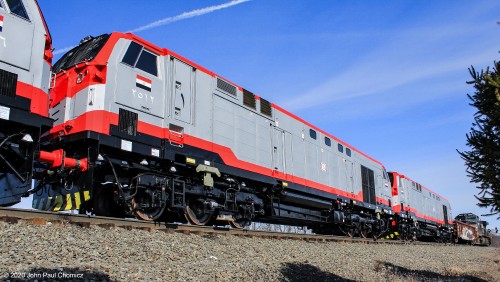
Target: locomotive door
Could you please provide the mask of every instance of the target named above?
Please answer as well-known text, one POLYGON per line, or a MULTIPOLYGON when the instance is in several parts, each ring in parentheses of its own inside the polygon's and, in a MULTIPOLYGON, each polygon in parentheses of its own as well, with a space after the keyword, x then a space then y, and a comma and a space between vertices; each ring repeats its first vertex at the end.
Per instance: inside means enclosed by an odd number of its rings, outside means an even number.
POLYGON ((361 166, 361 174, 362 184, 363 196, 363 200, 365 203, 376 204, 375 185, 374 171, 362 165, 361 166))
POLYGON ((347 190, 348 191, 352 193, 355 193, 354 188, 354 163, 349 160, 345 159, 343 159, 344 164, 345 168, 345 178, 347 190))
POLYGON ((192 102, 194 98, 195 86, 195 79, 196 69, 191 66, 186 64, 183 62, 173 58, 173 91, 172 89, 173 97, 173 117, 177 120, 187 123, 192 123, 192 102))
MULTIPOLYGON (((291 133, 287 132, 284 132, 284 172, 287 176, 288 177, 293 177, 293 142, 291 133)), ((293 179, 289 179, 287 180, 293 181, 293 179)))
POLYGON ((28 70, 30 69, 31 59, 31 53, 33 45, 34 24, 29 21, 29 17, 27 12, 21 1, 10 1, 10 13, 6 12, 7 8, 0 5, 0 18, 0 57, 4 62, 13 66, 28 70))
POLYGON ((273 127, 272 134, 272 143, 273 149, 272 147, 273 161, 273 172, 274 176, 280 178, 284 178, 285 164, 284 138, 285 134, 283 130, 277 127, 273 127))
MULTIPOLYGON (((407 187, 406 186, 406 181, 400 176, 397 177, 398 181, 399 199, 401 207, 407 206, 408 204, 407 198, 406 195, 407 194, 406 191, 407 187)), ((403 209, 402 210, 403 212, 403 209)))
POLYGON ((447 206, 445 205, 443 205, 443 217, 445 225, 448 225, 449 223, 448 219, 448 215, 447 206))

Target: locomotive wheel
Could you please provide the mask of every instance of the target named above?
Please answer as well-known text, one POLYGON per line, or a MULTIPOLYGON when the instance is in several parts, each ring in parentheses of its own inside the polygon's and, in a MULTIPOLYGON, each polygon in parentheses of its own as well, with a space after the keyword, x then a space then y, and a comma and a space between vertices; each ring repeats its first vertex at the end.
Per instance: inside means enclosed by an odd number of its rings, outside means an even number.
POLYGON ((132 199, 132 207, 134 210, 135 215, 140 219, 147 221, 152 221, 156 220, 161 217, 165 209, 165 204, 161 207, 143 208, 136 208, 142 204, 152 204, 153 202, 149 195, 145 193, 146 194, 138 195, 132 199))
POLYGON ((201 226, 205 225, 212 219, 213 215, 213 210, 211 211, 206 209, 202 198, 199 199, 195 199, 190 201, 185 208, 185 213, 184 213, 187 220, 192 224, 201 226))
POLYGON ((400 233, 399 238, 402 241, 409 241, 409 236, 410 238, 408 230, 405 228, 403 229, 398 233, 400 233))
POLYGON ((359 229, 358 225, 354 224, 350 226, 346 226, 340 227, 340 230, 347 236, 351 238, 352 238, 359 232, 357 232, 359 229))
POLYGON ((368 225, 364 224, 363 224, 360 229, 360 233, 359 231, 360 237, 365 238, 366 238, 370 237, 372 232, 371 229, 368 225))
POLYGON ((251 223, 251 221, 247 219, 243 218, 242 218, 230 222, 230 224, 233 228, 237 229, 241 229, 250 225, 251 223))
POLYGON ((367 238, 368 236, 367 230, 366 229, 362 229, 361 231, 360 229, 360 237, 363 238, 367 238))
POLYGON ((355 228, 351 228, 353 227, 349 228, 348 229, 346 233, 346 235, 351 238, 353 238, 354 237, 356 232, 355 233, 355 228))

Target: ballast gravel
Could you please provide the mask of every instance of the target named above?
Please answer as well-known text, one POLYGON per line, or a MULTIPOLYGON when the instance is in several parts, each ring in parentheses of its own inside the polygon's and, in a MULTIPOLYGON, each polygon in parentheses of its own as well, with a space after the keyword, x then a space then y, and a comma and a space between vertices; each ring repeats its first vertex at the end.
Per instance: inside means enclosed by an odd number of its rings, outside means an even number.
POLYGON ((500 248, 445 245, 405 245, 317 242, 239 237, 235 236, 194 235, 116 228, 107 229, 96 226, 84 228, 73 225, 48 223, 40 226, 22 221, 14 224, 0 222, 0 274, 3 281, 216 281, 500 281, 500 248))

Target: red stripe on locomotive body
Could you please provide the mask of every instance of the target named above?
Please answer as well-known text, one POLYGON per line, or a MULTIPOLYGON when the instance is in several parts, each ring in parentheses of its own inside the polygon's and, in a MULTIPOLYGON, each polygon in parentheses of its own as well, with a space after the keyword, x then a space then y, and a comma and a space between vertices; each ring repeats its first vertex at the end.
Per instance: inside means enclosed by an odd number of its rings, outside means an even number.
MULTIPOLYGON (((83 114, 73 120, 54 126, 50 132, 51 136, 65 135, 85 131, 92 131, 103 134, 110 135, 109 129, 110 125, 118 125, 118 114, 106 111, 91 111, 83 114)), ((218 154, 224 162, 225 165, 271 177, 276 177, 275 171, 271 169, 238 159, 234 153, 230 148, 193 136, 184 134, 184 144, 188 145, 218 154)), ((362 192, 355 194, 351 193, 313 181, 300 177, 282 174, 281 180, 309 187, 326 192, 362 202, 363 196, 362 192)), ((141 133, 149 135, 154 137, 168 140, 169 134, 169 129, 160 127, 144 122, 138 121, 137 130, 141 133)), ((383 200, 378 201, 383 203, 383 200)))
MULTIPOLYGON (((50 136, 59 136, 71 134, 86 131, 92 131, 103 134, 109 135, 109 125, 118 125, 118 116, 119 115, 102 110, 99 111, 95 111, 87 112, 81 115, 74 119, 58 125, 54 126, 50 131, 50 136)), ((141 122, 140 121, 138 125, 139 127, 141 122)))
POLYGON ((16 94, 27 99, 31 100, 30 107, 30 111, 35 114, 37 114, 41 116, 48 117, 49 98, 47 93, 41 89, 25 83, 18 80, 17 85, 16 94))

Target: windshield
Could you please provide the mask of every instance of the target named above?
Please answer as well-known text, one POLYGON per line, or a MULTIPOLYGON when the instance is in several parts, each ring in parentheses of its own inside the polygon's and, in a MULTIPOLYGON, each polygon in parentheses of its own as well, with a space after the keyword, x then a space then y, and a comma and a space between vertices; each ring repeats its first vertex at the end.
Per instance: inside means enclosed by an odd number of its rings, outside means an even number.
POLYGON ((472 214, 461 214, 455 217, 457 218, 454 218, 458 221, 469 223, 477 223, 478 221, 478 217, 476 215, 472 214))
POLYGON ((97 37, 87 37, 82 40, 79 46, 74 48, 65 54, 62 58, 58 60, 54 66, 53 72, 57 73, 63 70, 68 69, 79 63, 92 61, 107 41, 110 35, 109 34, 105 34, 97 37))

